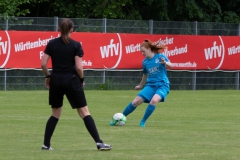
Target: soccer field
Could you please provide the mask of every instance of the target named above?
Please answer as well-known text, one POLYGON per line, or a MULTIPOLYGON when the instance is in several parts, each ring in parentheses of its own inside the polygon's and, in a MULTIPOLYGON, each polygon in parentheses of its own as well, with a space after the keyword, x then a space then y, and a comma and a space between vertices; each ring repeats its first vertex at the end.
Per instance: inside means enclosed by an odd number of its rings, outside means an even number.
POLYGON ((52 139, 52 146, 55 151, 41 151, 41 147, 43 143, 43 136, 46 122, 51 113, 50 106, 48 106, 48 91, 0 91, 0 159, 5 160, 80 160, 131 160, 135 159, 140 160, 240 160, 240 91, 232 90, 200 91, 178 91, 172 90, 164 103, 158 103, 155 111, 146 123, 146 128, 139 127, 139 123, 145 111, 147 104, 142 104, 131 114, 127 118, 127 122, 125 126, 110 126, 109 122, 114 114, 118 112, 122 112, 126 105, 134 99, 138 91, 100 91, 85 90, 86 95, 89 108, 97 126, 101 138, 104 142, 112 145, 113 149, 110 151, 98 151, 94 142, 86 129, 84 124, 75 110, 72 110, 65 97, 64 101, 63 112, 52 139))

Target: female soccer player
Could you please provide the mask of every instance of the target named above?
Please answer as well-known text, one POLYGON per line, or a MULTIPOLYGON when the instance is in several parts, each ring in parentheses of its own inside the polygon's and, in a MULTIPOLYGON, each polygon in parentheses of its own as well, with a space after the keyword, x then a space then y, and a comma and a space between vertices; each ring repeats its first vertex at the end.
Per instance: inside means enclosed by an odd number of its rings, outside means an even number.
POLYGON ((73 109, 77 109, 78 114, 83 120, 87 129, 94 140, 96 144, 98 150, 109 150, 112 148, 110 145, 103 143, 99 136, 94 120, 90 114, 87 105, 83 88, 84 84, 84 76, 82 62, 82 58, 84 54, 82 47, 80 43, 70 38, 70 36, 73 31, 73 22, 69 19, 63 19, 60 24, 59 29, 61 36, 55 39, 49 41, 44 52, 41 64, 43 72, 45 76, 45 85, 49 90, 49 105, 51 105, 52 110, 52 114, 48 120, 46 124, 44 139, 44 143, 41 150, 53 150, 50 144, 50 140, 52 136, 59 119, 62 112, 63 98, 65 94, 70 104, 73 109), (47 63, 51 56, 52 62, 52 72, 51 76, 47 67, 47 63))
MULTIPOLYGON (((134 100, 128 104, 122 113, 126 116, 127 116, 135 110, 137 106, 138 106, 144 102, 144 103, 148 103, 145 113, 141 121, 140 122, 140 127, 145 127, 145 125, 146 121, 156 108, 156 104, 159 102, 164 102, 168 94, 170 89, 169 82, 167 75, 167 73, 166 66, 172 69, 172 65, 167 57, 163 54, 159 54, 160 51, 167 48, 167 47, 163 45, 159 45, 159 42, 152 43, 151 41, 147 40, 146 40, 140 45, 140 50, 145 58, 142 62, 143 70, 143 75, 140 84, 135 87, 136 90, 142 89, 134 100)), ((112 121, 111 120, 110 125, 114 125, 112 121)))

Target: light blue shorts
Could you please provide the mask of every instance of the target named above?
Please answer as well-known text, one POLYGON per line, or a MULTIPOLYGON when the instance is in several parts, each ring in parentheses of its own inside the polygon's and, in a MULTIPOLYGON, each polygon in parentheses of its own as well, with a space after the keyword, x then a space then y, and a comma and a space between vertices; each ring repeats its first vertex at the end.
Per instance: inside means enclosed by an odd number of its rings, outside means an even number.
POLYGON ((169 84, 165 84, 158 82, 156 83, 151 84, 146 84, 144 88, 138 93, 138 96, 142 98, 143 99, 145 103, 149 103, 154 95, 156 94, 160 96, 161 98, 160 102, 164 102, 169 92, 170 88, 169 84))

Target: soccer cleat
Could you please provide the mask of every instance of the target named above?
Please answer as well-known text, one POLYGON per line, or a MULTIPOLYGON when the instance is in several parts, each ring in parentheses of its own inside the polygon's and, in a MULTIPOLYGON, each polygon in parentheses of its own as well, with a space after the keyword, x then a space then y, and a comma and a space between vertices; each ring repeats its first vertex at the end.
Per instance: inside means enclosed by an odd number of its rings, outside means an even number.
POLYGON ((110 121, 110 126, 114 126, 114 122, 112 121, 110 121))
POLYGON ((140 127, 145 127, 145 122, 141 121, 140 123, 140 127))
POLYGON ((111 145, 103 143, 96 143, 97 145, 97 149, 100 151, 108 151, 112 149, 111 145))
POLYGON ((44 150, 53 150, 53 148, 52 147, 48 147, 44 145, 43 145, 41 149, 44 150))

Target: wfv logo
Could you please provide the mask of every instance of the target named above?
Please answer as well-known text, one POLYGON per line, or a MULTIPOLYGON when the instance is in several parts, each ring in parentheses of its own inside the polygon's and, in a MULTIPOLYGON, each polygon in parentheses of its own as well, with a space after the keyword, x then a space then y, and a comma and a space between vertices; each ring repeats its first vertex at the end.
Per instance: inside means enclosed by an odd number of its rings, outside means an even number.
POLYGON ((219 62, 217 67, 216 68, 212 68, 208 67, 210 69, 219 69, 222 65, 224 60, 225 50, 223 41, 220 35, 219 37, 221 44, 217 44, 217 42, 215 41, 213 42, 213 46, 209 48, 205 48, 204 51, 206 60, 213 60, 219 58, 221 58, 221 61, 219 62))
POLYGON ((3 54, 6 54, 7 47, 8 41, 2 41, 2 37, 0 37, 0 56, 3 52, 3 54))
POLYGON ((9 35, 7 31, 3 31, 1 32, 0 33, 0 58, 1 56, 0 61, 0 68, 6 67, 5 66, 7 63, 10 56, 11 43, 9 35), (5 32, 5 36, 3 33, 5 32))
POLYGON ((222 52, 223 46, 221 45, 217 46, 216 44, 218 43, 215 41, 213 42, 213 46, 209 48, 204 49, 206 61, 207 60, 215 58, 221 57, 223 53, 222 52))
POLYGON ((119 43, 114 44, 113 41, 114 43, 114 39, 111 39, 110 42, 110 44, 106 46, 100 47, 100 50, 102 58, 106 58, 109 57, 109 52, 110 54, 110 56, 114 56, 114 52, 117 57, 119 53, 118 54, 119 50, 119 43))
POLYGON ((119 64, 121 60, 122 56, 122 43, 120 35, 117 32, 118 40, 118 44, 115 39, 110 39, 109 45, 104 46, 100 46, 100 51, 102 60, 103 59, 105 59, 103 63, 104 63, 103 66, 108 69, 113 69, 117 67, 118 67, 119 64), (109 67, 110 66, 112 67, 109 67))

